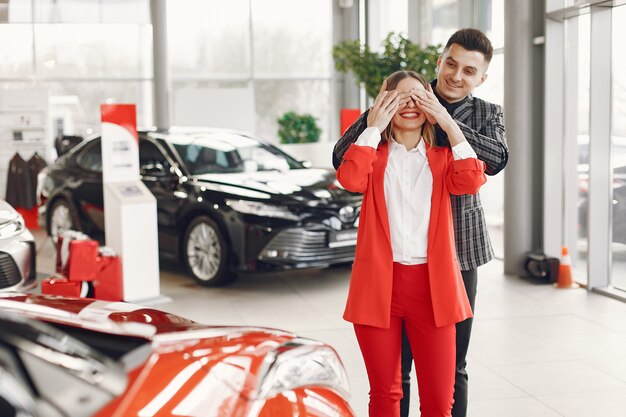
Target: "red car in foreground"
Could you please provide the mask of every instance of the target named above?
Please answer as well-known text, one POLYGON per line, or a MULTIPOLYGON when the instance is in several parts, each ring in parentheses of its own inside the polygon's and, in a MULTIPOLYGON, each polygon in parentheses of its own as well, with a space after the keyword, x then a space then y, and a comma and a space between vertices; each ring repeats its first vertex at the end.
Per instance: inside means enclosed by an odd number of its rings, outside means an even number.
POLYGON ((348 387, 345 371, 335 351, 328 345, 278 330, 247 327, 220 327, 201 325, 175 315, 126 303, 0 292, 0 415, 59 417, 106 416, 155 416, 216 417, 220 416, 281 417, 285 416, 354 417, 347 401, 348 387))

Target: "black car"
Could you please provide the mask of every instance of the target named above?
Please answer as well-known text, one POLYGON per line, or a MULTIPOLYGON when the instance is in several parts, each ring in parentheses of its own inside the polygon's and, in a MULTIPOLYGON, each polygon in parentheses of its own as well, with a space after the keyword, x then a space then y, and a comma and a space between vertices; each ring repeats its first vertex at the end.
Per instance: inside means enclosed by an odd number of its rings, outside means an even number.
MULTIPOLYGON (((612 243, 626 244, 626 166, 620 166, 613 169, 612 174, 612 182, 613 186, 612 193, 612 243)), ((578 202, 578 221, 579 233, 578 237, 584 239, 588 238, 588 232, 587 228, 588 224, 589 194, 588 190, 589 186, 588 176, 588 171, 579 172, 578 183, 579 187, 578 202)))
MULTIPOLYGON (((160 252, 162 256, 181 260, 198 283, 208 286, 222 285, 231 282, 239 271, 250 271, 327 266, 353 261, 361 196, 347 191, 337 183, 333 170, 307 168, 305 163, 294 159, 266 141, 246 133, 227 130, 195 130, 171 129, 167 131, 143 131, 139 133, 140 177, 157 199, 160 252)), ((77 229, 101 240, 104 232, 101 139, 97 136, 80 144, 57 160, 49 169, 41 187, 41 200, 45 203, 40 210, 40 220, 50 235, 54 236, 62 229, 77 229)))
MULTIPOLYGON (((618 136, 612 136, 611 140, 612 190, 612 205, 611 212, 612 234, 612 243, 626 244, 626 138, 618 136)), ((589 186, 589 137, 585 135, 579 135, 578 138, 578 217, 578 238, 584 239, 588 238, 588 234, 589 186)))

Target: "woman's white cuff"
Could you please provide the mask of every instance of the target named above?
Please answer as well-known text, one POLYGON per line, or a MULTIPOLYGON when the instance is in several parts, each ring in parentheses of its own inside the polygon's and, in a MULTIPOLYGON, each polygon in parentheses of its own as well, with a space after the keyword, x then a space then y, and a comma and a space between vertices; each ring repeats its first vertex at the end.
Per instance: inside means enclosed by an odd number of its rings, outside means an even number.
POLYGON ((376 149, 381 139, 381 134, 377 127, 368 127, 362 132, 355 143, 356 145, 361 146, 368 146, 376 149))

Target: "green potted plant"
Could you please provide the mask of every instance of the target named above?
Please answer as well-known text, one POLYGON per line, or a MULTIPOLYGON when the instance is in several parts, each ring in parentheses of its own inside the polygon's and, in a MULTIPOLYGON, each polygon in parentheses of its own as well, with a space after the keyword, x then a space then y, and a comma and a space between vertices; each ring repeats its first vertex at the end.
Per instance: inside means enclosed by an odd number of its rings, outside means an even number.
POLYGON ((314 117, 309 114, 299 114, 291 111, 286 113, 281 117, 277 121, 279 125, 278 135, 280 139, 280 143, 285 144, 308 143, 316 142, 320 139, 321 130, 318 126, 314 117))
POLYGON ((333 47, 333 56, 336 69, 341 72, 352 72, 358 83, 363 85, 369 97, 375 98, 385 77, 398 70, 410 70, 418 72, 430 81, 436 78, 436 63, 442 49, 442 45, 431 45, 423 47, 413 43, 403 35, 390 32, 382 43, 384 51, 380 52, 372 51, 367 44, 362 44, 357 40, 351 40, 343 41, 333 47))

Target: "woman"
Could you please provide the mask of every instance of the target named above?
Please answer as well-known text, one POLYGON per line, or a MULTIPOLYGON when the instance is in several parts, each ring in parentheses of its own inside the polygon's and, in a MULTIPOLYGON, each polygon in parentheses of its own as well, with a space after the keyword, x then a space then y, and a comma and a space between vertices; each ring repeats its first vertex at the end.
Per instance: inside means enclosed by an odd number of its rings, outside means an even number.
POLYGON ((433 94, 428 83, 414 71, 399 71, 389 76, 368 115, 368 127, 345 154, 337 172, 337 179, 347 190, 364 193, 360 218, 355 259, 344 318, 352 323, 364 358, 370 384, 369 417, 394 417, 399 415, 399 402, 402 397, 400 363, 402 325, 411 344, 419 385, 421 417, 449 417, 453 400, 455 365, 455 324, 471 316, 471 311, 462 281, 455 248, 449 194, 474 194, 486 182, 484 163, 476 159, 476 155, 458 127, 433 94), (434 127, 429 121, 438 124, 447 133, 451 148, 434 146, 434 127))

